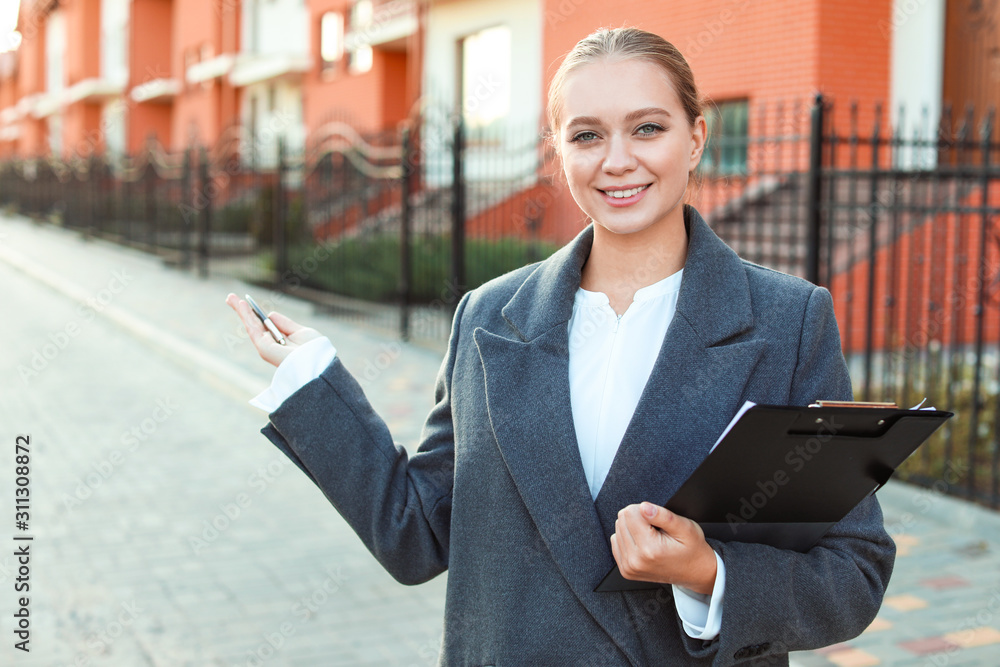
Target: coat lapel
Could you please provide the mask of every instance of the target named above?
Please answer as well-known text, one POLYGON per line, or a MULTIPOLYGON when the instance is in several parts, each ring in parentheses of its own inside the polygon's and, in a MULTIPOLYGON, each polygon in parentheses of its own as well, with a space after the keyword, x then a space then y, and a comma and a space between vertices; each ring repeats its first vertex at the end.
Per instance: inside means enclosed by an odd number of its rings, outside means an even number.
POLYGON ((745 386, 763 351, 763 341, 744 338, 753 323, 747 274, 738 255, 722 242, 693 209, 685 208, 690 243, 675 315, 668 329, 652 371, 595 504, 606 536, 610 538, 619 509, 646 500, 663 505, 701 462, 741 404, 745 386))
POLYGON ((748 284, 739 258, 713 233, 692 208, 684 208, 689 237, 688 253, 676 314, 666 334, 655 365, 596 503, 591 499, 576 440, 569 391, 567 326, 584 264, 592 246, 594 230, 590 226, 531 273, 501 312, 510 329, 494 332, 479 328, 473 332, 483 366, 490 423, 502 456, 547 549, 581 603, 635 663, 644 663, 623 595, 592 592, 614 562, 609 541, 618 509, 643 499, 663 503, 698 464, 735 411, 746 379, 761 355, 761 345, 753 341, 737 342, 738 335, 751 327, 748 284))
POLYGON ((577 238, 544 262, 527 279, 502 312, 511 329, 500 334, 480 328, 473 332, 483 366, 490 423, 502 456, 545 545, 577 598, 634 664, 646 664, 632 627, 630 613, 622 596, 596 593, 592 590, 615 563, 591 497, 579 453, 571 409, 568 374, 568 322, 572 311, 573 297, 580 282, 580 272, 592 246, 592 227, 587 227, 577 238))

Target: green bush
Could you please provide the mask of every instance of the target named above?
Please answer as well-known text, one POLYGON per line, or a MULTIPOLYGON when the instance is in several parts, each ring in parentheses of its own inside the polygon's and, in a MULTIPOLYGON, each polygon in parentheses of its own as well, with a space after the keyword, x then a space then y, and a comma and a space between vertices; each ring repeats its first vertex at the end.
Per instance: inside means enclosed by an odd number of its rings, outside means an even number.
MULTIPOLYGON (((395 235, 384 235, 372 238, 352 238, 328 245, 322 250, 315 244, 289 246, 289 268, 306 285, 354 298, 380 302, 398 301, 401 259, 399 238, 395 235), (316 262, 316 256, 325 252, 328 256, 323 262, 316 262)), ((551 243, 510 238, 493 240, 467 239, 465 246, 467 288, 473 288, 504 273, 547 257, 560 246, 551 243)), ((429 303, 450 292, 451 240, 449 236, 415 237, 411 243, 412 302, 429 303)))
MULTIPOLYGON (((995 370, 986 365, 983 370, 983 386, 980 397, 977 433, 971 433, 973 370, 971 366, 958 360, 961 353, 953 359, 946 353, 938 352, 935 366, 938 370, 937 376, 925 378, 909 391, 909 395, 901 405, 908 407, 923 397, 927 397, 927 405, 954 412, 955 416, 944 425, 898 468, 897 474, 902 479, 925 483, 944 480, 956 491, 962 493, 968 487, 970 475, 974 475, 977 499, 983 500, 983 494, 992 494, 994 458, 997 440, 998 415, 998 398, 995 386, 989 379, 995 370), (950 362, 958 364, 953 372, 949 367, 950 362), (949 382, 952 388, 950 399, 948 392, 949 382), (972 453, 970 457, 970 438, 972 442, 972 453)), ((890 393, 875 391, 876 395, 885 395, 891 400, 890 393)), ((913 375, 920 374, 914 369, 913 375)))

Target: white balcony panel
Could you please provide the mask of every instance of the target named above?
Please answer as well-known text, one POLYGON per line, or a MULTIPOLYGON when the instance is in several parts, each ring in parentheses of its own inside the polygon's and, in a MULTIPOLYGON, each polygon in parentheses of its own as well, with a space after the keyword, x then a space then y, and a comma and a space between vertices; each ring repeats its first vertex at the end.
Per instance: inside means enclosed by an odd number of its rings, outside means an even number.
POLYGON ((165 78, 158 78, 146 82, 133 88, 130 94, 131 98, 136 102, 148 102, 162 100, 167 100, 174 97, 180 93, 182 88, 181 82, 177 79, 165 78))
POLYGON ((62 91, 53 93, 47 93, 36 96, 33 102, 31 113, 35 118, 46 118, 58 112, 63 107, 63 96, 62 91))
POLYGON ((22 115, 17 104, 0 110, 0 125, 6 125, 20 119, 22 115))
POLYGON ((229 76, 230 83, 235 86, 246 86, 274 79, 298 76, 310 70, 312 65, 311 59, 307 56, 287 54, 258 56, 241 56, 234 67, 229 76))
POLYGON ((18 139, 21 135, 21 128, 17 125, 9 125, 11 126, 6 126, 0 129, 0 141, 12 141, 18 139))
POLYGON ((18 101, 14 108, 15 108, 19 119, 33 113, 36 104, 41 95, 37 93, 25 96, 18 100, 18 101))
POLYGON ((121 81, 113 81, 109 79, 93 77, 81 81, 68 88, 64 93, 65 103, 70 104, 82 101, 96 101, 115 97, 122 94, 126 87, 121 81))
POLYGON ((213 58, 199 62, 188 67, 185 76, 188 83, 195 84, 200 83, 224 76, 231 71, 235 63, 236 59, 233 54, 223 54, 213 58))
POLYGON ((351 50, 364 46, 378 46, 408 37, 416 32, 418 25, 414 4, 411 0, 398 0, 385 4, 373 9, 371 17, 363 23, 351 26, 350 31, 346 38, 346 47, 351 50))

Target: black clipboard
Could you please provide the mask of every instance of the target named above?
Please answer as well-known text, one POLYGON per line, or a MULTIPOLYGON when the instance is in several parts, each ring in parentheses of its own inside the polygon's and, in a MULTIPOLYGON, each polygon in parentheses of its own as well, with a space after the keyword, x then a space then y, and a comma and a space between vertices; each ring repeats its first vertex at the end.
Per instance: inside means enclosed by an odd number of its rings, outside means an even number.
MULTIPOLYGON (((898 466, 952 416, 953 412, 879 407, 822 407, 755 405, 745 412, 687 480, 663 506, 676 513, 698 522, 707 537, 720 540, 761 543, 802 552, 808 551, 824 533, 864 499, 886 483, 898 466)), ((652 589, 664 584, 626 580, 614 566, 594 590, 598 592, 652 589)))

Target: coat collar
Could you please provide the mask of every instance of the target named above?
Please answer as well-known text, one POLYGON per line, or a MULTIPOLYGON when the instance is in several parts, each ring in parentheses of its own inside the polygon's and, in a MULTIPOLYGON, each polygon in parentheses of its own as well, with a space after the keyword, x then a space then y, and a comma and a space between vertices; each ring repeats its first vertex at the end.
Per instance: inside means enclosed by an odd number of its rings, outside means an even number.
POLYGON ((619 509, 644 499, 663 504, 706 456, 712 442, 737 409, 746 381, 762 354, 762 343, 735 337, 752 326, 749 289, 741 259, 716 236, 693 208, 684 208, 689 247, 675 315, 664 338, 652 372, 596 501, 591 498, 580 456, 572 414, 568 373, 568 325, 583 266, 594 242, 591 226, 534 270, 501 311, 509 329, 490 331, 480 327, 472 332, 483 369, 490 427, 508 470, 549 554, 580 601, 634 664, 644 664, 643 647, 632 626, 626 593, 594 593, 594 588, 614 564, 609 541, 619 509))
MULTIPOLYGON (((676 308, 686 319, 705 345, 713 345, 749 328, 752 324, 749 295, 749 287, 741 258, 716 235, 693 207, 684 205, 684 220, 688 235, 688 253, 676 308)), ((582 270, 592 247, 594 231, 591 223, 578 236, 540 264, 529 276, 502 310, 502 315, 523 341, 533 340, 553 327, 567 324, 571 316, 575 292, 580 285, 582 270)))

